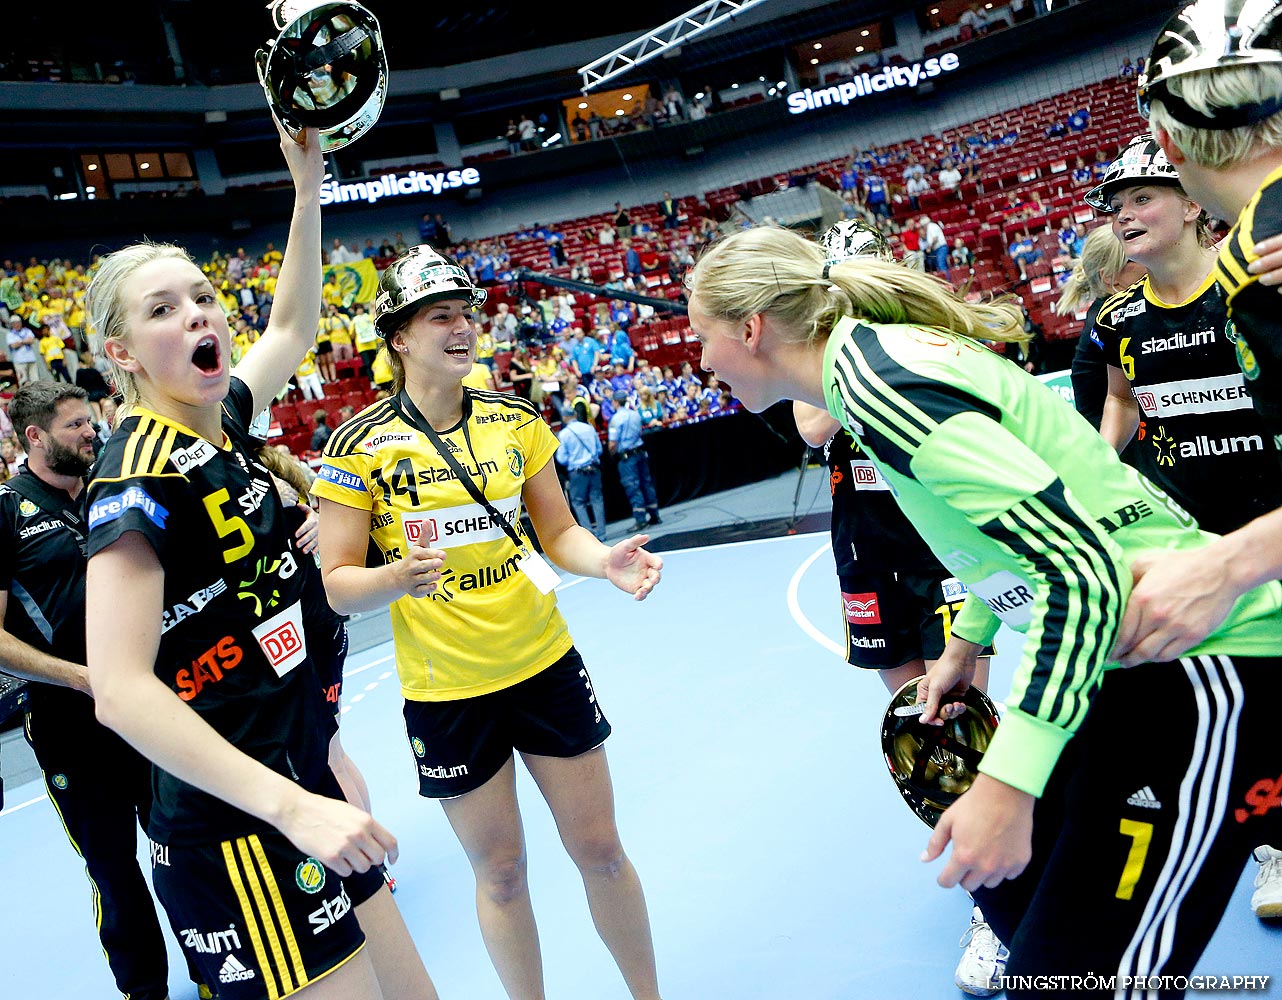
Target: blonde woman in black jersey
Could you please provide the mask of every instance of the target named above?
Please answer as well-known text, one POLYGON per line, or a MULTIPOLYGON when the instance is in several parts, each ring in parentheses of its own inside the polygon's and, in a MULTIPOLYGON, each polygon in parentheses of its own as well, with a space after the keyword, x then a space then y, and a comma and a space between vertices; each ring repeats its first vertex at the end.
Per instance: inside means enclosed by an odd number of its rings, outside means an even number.
POLYGON ((98 717, 153 761, 155 801, 149 825, 155 887, 186 950, 224 1000, 273 1000, 298 993, 315 1000, 433 1000, 437 995, 376 866, 396 853, 396 839, 367 813, 347 803, 327 763, 328 710, 317 688, 305 641, 301 608, 304 577, 291 550, 289 524, 248 430, 249 422, 273 399, 311 345, 320 308, 320 190, 324 166, 317 133, 308 129, 299 146, 282 131, 280 142, 297 190, 289 239, 268 331, 232 376, 227 319, 207 278, 181 248, 144 242, 105 256, 88 290, 86 307, 113 365, 126 405, 90 482, 87 612, 90 676, 98 717))

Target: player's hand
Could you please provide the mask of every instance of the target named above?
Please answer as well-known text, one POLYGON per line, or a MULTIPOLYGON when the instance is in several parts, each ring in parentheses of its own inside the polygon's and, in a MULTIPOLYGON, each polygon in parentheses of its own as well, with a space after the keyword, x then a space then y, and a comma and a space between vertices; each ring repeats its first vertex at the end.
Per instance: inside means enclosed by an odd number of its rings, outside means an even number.
POLYGON ((297 505, 305 511, 304 522, 296 532, 295 537, 299 550, 305 554, 312 554, 317 550, 319 543, 319 518, 316 511, 306 504, 298 503, 297 505))
POLYGON ((397 839, 370 815, 342 800, 305 792, 300 789, 283 810, 278 828, 298 849, 315 858, 341 876, 368 871, 372 866, 385 862, 394 863, 398 855, 397 839))
POLYGON ((1252 261, 1248 267, 1250 273, 1259 275, 1259 282, 1263 285, 1282 285, 1282 234, 1278 234, 1261 241, 1252 248, 1251 254, 1260 258, 1252 261))
POLYGON ((609 549, 605 565, 605 577, 613 584, 639 601, 644 599, 660 580, 663 562, 659 556, 649 552, 642 547, 649 539, 648 535, 633 535, 617 543, 609 549))
POLYGON ((319 131, 315 128, 305 128, 296 140, 273 118, 280 140, 280 147, 294 182, 295 190, 300 193, 310 193, 319 191, 325 172, 325 166, 321 146, 319 131))
POLYGON ((919 721, 925 724, 941 726, 947 721, 956 718, 965 713, 965 704, 959 700, 970 687, 978 666, 978 655, 982 647, 954 636, 949 639, 943 654, 918 682, 916 702, 927 704, 919 721))
POLYGON ((922 862, 931 862, 941 855, 951 840, 953 847, 952 853, 937 878, 939 886, 950 888, 959 884, 971 892, 981 887, 991 888, 1022 873, 1031 859, 1031 840, 1034 797, 985 774, 980 774, 972 785, 940 818, 921 857, 922 862))
POLYGON ((1240 595, 1229 579, 1226 566, 1206 549, 1180 552, 1155 551, 1138 554, 1130 563, 1134 584, 1115 642, 1112 658, 1125 667, 1147 662, 1166 662, 1176 658, 1201 641, 1225 619, 1240 595))
POLYGON ((412 597, 421 598, 428 596, 435 591, 441 575, 441 568, 445 560, 446 553, 441 550, 430 549, 418 544, 411 544, 408 548, 405 558, 391 564, 404 593, 412 597))

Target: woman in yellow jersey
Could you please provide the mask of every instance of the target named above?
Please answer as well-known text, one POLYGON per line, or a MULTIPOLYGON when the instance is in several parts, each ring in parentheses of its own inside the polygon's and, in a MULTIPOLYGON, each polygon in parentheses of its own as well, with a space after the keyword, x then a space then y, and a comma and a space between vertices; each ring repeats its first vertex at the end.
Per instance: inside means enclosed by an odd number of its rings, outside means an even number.
POLYGON ((334 431, 313 489, 321 499, 321 550, 326 589, 335 611, 346 614, 390 605, 407 730, 422 795, 439 799, 475 870, 478 917, 490 957, 510 998, 544 997, 538 936, 526 882, 525 846, 516 795, 514 751, 519 752, 554 814, 564 844, 581 873, 596 926, 635 998, 659 997, 650 928, 641 884, 619 841, 603 741, 611 731, 552 592, 557 575, 530 545, 519 517, 524 503, 545 553, 571 574, 604 578, 640 601, 659 582, 661 560, 641 547, 648 537, 639 534, 608 548, 573 521, 552 461, 559 443, 534 406, 512 394, 464 389, 476 345, 472 311, 486 298, 461 269, 424 245, 409 250, 383 273, 375 316, 396 373, 393 393, 334 431), (372 537, 385 565, 367 568, 366 555, 372 537))
POLYGON ((437 995, 377 866, 396 853, 396 841, 368 812, 347 803, 329 764, 329 710, 319 690, 302 608, 304 579, 290 550, 293 531, 248 429, 310 347, 320 306, 320 187, 324 170, 319 134, 308 128, 300 146, 281 129, 281 145, 297 190, 279 296, 262 343, 231 374, 229 325, 210 283, 182 248, 145 242, 106 256, 88 291, 87 308, 113 365, 126 408, 97 462, 88 495, 87 627, 94 637, 87 663, 98 717, 153 761, 153 803, 148 822, 154 885, 174 928, 193 929, 180 935, 185 953, 225 1000, 273 1000, 296 994, 309 1000, 433 1000, 437 995))

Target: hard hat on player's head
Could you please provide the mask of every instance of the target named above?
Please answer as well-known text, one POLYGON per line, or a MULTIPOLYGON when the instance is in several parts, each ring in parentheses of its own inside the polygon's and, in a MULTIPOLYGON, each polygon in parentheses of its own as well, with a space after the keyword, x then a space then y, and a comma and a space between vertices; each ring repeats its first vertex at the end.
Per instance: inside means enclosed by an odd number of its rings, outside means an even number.
POLYGON ((1275 95, 1259 103, 1214 108, 1213 114, 1203 114, 1169 91, 1169 82, 1180 75, 1211 69, 1282 63, 1282 0, 1196 0, 1180 8, 1160 31, 1139 78, 1137 95, 1140 114, 1147 119, 1152 102, 1159 99, 1172 119, 1196 129, 1222 130, 1252 125, 1282 110, 1282 95, 1275 95))
POLYGON ((274 118, 295 138, 308 126, 319 129, 322 152, 337 150, 358 138, 377 121, 385 99, 387 87, 387 60, 377 19, 364 6, 351 0, 278 0, 270 5, 280 36, 256 54, 257 72, 274 118))
POLYGON ((938 727, 920 723, 920 714, 896 714, 896 709, 907 710, 916 704, 919 677, 907 681, 892 697, 882 720, 881 739, 884 758, 897 788, 913 812, 932 828, 942 814, 975 781, 982 756, 989 745, 998 723, 996 707, 981 690, 972 685, 961 699, 965 706, 965 714, 938 727))
POLYGON ((887 260, 894 260, 890 244, 878 229, 863 219, 841 220, 825 231, 820 240, 829 263, 837 263, 859 256, 874 256, 887 260))
POLYGON ((1124 188, 1150 184, 1179 185, 1180 179, 1177 171, 1153 137, 1147 133, 1142 133, 1131 140, 1119 156, 1108 167, 1100 184, 1089 191, 1084 197, 1086 203, 1100 212, 1111 214, 1114 210, 1111 200, 1115 193, 1124 188))
POLYGON ((375 325, 384 339, 394 333, 417 308, 435 301, 450 299, 464 300, 473 308, 479 308, 488 299, 486 290, 475 285, 466 271, 427 245, 419 245, 409 249, 382 272, 375 304, 375 325))

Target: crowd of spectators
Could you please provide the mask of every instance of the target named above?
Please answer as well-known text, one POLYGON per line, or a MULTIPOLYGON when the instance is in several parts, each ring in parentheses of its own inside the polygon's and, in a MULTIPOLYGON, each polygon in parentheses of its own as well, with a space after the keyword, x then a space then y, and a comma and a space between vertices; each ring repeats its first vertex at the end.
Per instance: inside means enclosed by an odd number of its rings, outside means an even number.
MULTIPOLYGON (((647 431, 729 412, 739 404, 715 383, 704 385, 687 364, 681 376, 656 371, 634 350, 627 331, 660 319, 653 305, 601 298, 576 311, 576 296, 568 290, 519 283, 519 305, 501 297, 477 318, 477 361, 491 373, 488 384, 544 403, 549 420, 557 425, 568 392, 590 402, 587 422, 603 434, 617 405, 613 394, 623 389, 630 407, 646 406, 644 426, 647 431)), ((7 333, 0 354, 0 403, 20 385, 39 378, 76 382, 87 390, 105 442, 114 419, 115 401, 109 362, 94 355, 84 312, 84 292, 99 262, 96 255, 86 264, 32 258, 25 264, 9 259, 0 263, 0 321, 7 333)), ((391 369, 373 325, 372 304, 354 301, 354 289, 330 275, 325 282, 316 343, 279 397, 335 403, 314 411, 306 453, 320 450, 328 433, 354 412, 351 405, 340 407, 329 388, 351 374, 363 376, 374 399, 391 389, 391 369)), ((229 253, 215 252, 202 265, 229 320, 232 365, 238 364, 267 328, 282 254, 269 242, 259 254, 240 247, 229 253)), ((627 211, 618 206, 616 234, 626 232, 628 271, 606 282, 606 291, 646 291, 645 273, 656 270, 678 279, 716 228, 692 226, 689 237, 627 221, 627 211)), ((448 223, 440 213, 425 213, 418 225, 419 241, 433 246, 465 268, 476 283, 493 287, 517 282, 506 238, 453 242, 448 223)), ((370 259, 380 269, 408 247, 402 232, 393 239, 334 240, 326 257, 331 265, 370 259)), ((547 246, 548 267, 568 269, 586 282, 591 277, 582 262, 568 263, 557 227, 534 224, 508 237, 518 245, 537 240, 547 246)), ((0 480, 25 457, 0 404, 0 438, 6 452, 0 480)))

